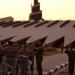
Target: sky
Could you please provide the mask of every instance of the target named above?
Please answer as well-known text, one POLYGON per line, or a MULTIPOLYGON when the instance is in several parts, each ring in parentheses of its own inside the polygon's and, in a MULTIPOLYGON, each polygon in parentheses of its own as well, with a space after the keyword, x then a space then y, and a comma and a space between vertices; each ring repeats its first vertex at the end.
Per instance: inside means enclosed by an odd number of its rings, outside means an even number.
MULTIPOLYGON (((42 11, 43 14, 42 15, 45 20, 59 20, 59 19, 63 20, 72 19, 70 20, 75 20, 75 0, 37 0, 40 2, 41 6, 41 8, 40 8, 43 12, 42 11)), ((29 15, 31 12, 31 2, 33 5, 33 1, 35 0, 0 0, 0 18, 11 16, 15 19, 13 20, 28 20, 29 19, 29 15)))

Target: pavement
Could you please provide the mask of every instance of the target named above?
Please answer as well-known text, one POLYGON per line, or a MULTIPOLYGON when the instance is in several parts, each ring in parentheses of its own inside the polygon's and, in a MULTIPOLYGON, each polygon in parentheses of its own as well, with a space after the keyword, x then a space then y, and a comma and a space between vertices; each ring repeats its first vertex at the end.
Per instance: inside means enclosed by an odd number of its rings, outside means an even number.
MULTIPOLYGON (((67 66, 63 68, 52 74, 50 75, 69 75, 68 66, 67 64, 67 66)), ((75 75, 75 65, 74 67, 74 75, 75 75)))
MULTIPOLYGON (((57 54, 56 55, 46 56, 43 58, 42 67, 43 68, 43 75, 48 75, 48 74, 50 75, 49 73, 50 73, 50 71, 52 71, 54 69, 56 70, 55 67, 59 68, 59 66, 61 66, 60 68, 61 69, 61 67, 62 67, 62 69, 65 68, 67 66, 68 56, 65 53, 57 54), (66 65, 64 65, 64 62, 66 65), (63 67, 62 66, 63 66, 63 67)), ((35 70, 34 70, 34 74, 37 75, 36 63, 34 64, 34 68, 35 70)), ((56 73, 56 71, 51 74, 52 75, 56 73)), ((67 71, 67 72, 69 72, 67 71)), ((58 71, 57 71, 58 72, 58 71)), ((57 75, 58 75, 58 74, 57 75)), ((60 75, 61 75, 61 74, 60 75)))

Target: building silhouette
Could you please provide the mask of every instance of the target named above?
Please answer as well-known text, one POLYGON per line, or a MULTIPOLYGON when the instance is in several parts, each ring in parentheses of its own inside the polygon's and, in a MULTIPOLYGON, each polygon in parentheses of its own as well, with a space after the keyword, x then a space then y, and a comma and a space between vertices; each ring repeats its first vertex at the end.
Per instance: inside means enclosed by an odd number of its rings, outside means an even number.
POLYGON ((11 17, 0 18, 0 42, 4 42, 3 43, 8 41, 9 40, 14 42, 25 41, 28 43, 32 43, 40 39, 40 40, 45 39, 44 43, 42 44, 45 45, 50 45, 56 47, 54 46, 59 47, 60 47, 63 42, 65 48, 66 47, 68 46, 66 45, 72 44, 72 45, 75 49, 75 20, 39 20, 42 19, 42 11, 40 9, 40 2, 39 4, 38 0, 34 0, 34 5, 32 7, 32 11, 30 15, 29 16, 29 20, 27 21, 14 21, 14 19, 15 18, 11 17), (32 20, 34 21, 31 21, 32 20))
POLYGON ((34 0, 34 4, 35 5, 31 6, 31 12, 29 16, 29 20, 34 20, 38 21, 38 20, 42 19, 42 11, 40 9, 40 2, 39 4, 38 0, 34 0))

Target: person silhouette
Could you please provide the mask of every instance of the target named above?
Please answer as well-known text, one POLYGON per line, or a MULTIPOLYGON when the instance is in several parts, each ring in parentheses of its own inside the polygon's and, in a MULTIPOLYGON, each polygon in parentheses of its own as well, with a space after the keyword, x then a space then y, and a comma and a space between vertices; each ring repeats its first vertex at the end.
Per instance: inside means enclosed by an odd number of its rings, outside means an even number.
POLYGON ((69 45, 67 49, 66 48, 65 52, 68 56, 68 64, 69 62, 68 66, 69 72, 70 75, 74 75, 74 68, 75 56, 75 52, 72 47, 72 45, 69 45))
POLYGON ((42 70, 42 65, 43 57, 44 49, 42 45, 41 41, 38 41, 36 45, 35 46, 35 52, 36 62, 38 73, 38 75, 43 75, 42 70))

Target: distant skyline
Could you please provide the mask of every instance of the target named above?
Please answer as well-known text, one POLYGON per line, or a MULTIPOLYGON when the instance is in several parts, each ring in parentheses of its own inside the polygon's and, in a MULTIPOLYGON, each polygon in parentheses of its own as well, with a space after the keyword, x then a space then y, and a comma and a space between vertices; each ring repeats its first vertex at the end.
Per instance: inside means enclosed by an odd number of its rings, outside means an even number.
MULTIPOLYGON (((39 1, 41 5, 41 9, 43 12, 43 16, 42 17, 47 20, 59 20, 59 19, 63 20, 72 19, 70 20, 75 20, 75 0, 37 0, 39 1)), ((9 17, 7 16, 11 16, 15 19, 13 20, 28 20, 29 19, 29 15, 31 12, 31 2, 32 4, 34 0, 0 0, 0 18, 9 17)))

